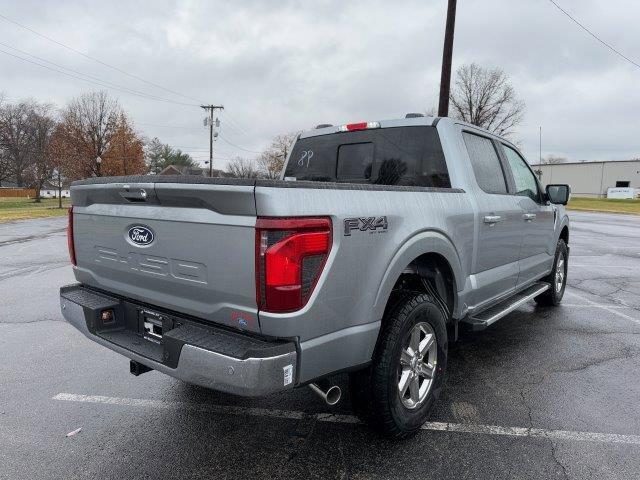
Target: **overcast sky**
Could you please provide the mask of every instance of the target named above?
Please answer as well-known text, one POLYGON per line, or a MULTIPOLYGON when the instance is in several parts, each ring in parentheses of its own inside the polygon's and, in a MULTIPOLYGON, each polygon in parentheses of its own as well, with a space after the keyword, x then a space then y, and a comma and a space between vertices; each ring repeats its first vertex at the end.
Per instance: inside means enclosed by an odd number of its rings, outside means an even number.
MULTIPOLYGON (((124 87, 180 103, 223 103, 221 139, 215 144, 215 167, 236 155, 252 157, 277 133, 310 128, 318 124, 396 118, 437 105, 446 0, 386 1, 187 1, 107 2, 0 0, 0 14, 117 68, 184 95, 179 97, 88 59, 0 18, 0 50, 43 63, 10 47, 124 87)), ((543 128, 543 154, 564 155, 571 160, 622 159, 640 156, 640 69, 622 60, 574 25, 547 0, 459 0, 454 47, 454 67, 473 61, 485 67, 500 67, 509 75, 517 93, 527 103, 524 120, 513 137, 532 164, 538 162, 538 126, 543 128)), ((202 123, 204 112, 198 107, 158 101, 112 90, 144 137, 155 137, 179 147, 201 160, 208 156, 208 134, 202 123)), ((640 63, 640 3, 617 0, 556 0, 564 8, 623 53, 640 63)), ((62 106, 73 96, 102 87, 69 77, 0 53, 0 90, 11 100, 29 97, 62 106)))

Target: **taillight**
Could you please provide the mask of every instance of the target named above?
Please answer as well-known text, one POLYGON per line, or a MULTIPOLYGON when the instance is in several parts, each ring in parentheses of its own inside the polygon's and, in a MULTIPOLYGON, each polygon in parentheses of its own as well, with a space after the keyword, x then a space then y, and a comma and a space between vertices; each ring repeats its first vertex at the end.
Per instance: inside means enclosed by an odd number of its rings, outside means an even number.
POLYGON ((298 310, 304 306, 311 295, 321 273, 331 248, 332 238, 331 221, 328 217, 312 218, 301 217, 297 218, 258 218, 256 224, 256 290, 258 309, 270 312, 288 312, 298 310))
POLYGON ((77 266, 76 260, 74 244, 73 223, 73 206, 68 207, 68 216, 67 235, 68 249, 71 262, 73 266, 77 266))

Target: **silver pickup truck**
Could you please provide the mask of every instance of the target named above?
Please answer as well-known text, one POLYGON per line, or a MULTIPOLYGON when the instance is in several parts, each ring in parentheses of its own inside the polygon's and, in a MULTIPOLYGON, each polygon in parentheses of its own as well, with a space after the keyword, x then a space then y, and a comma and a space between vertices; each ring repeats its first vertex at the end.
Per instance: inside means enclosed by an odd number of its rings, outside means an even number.
POLYGON ((564 209, 570 194, 568 185, 550 185, 543 191, 533 171, 513 144, 476 127, 449 119, 410 114, 404 119, 333 126, 325 125, 299 135, 279 180, 160 176, 93 178, 73 183, 68 232, 69 250, 77 283, 60 289, 62 315, 90 339, 129 358, 132 373, 136 375, 152 369, 195 384, 243 396, 258 396, 309 385, 331 405, 340 398, 340 389, 327 380, 338 372, 347 372, 354 412, 388 436, 406 437, 421 427, 444 385, 448 342, 457 339, 458 329, 482 330, 530 299, 547 306, 560 303, 566 284, 569 236, 568 219, 564 209))

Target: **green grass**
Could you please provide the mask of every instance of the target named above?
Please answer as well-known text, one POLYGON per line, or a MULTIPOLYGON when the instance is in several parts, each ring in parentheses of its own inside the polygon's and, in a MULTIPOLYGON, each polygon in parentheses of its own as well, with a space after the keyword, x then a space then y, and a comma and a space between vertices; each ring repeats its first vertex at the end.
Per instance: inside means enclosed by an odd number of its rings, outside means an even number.
POLYGON ((610 199, 598 198, 576 197, 572 197, 567 207, 568 209, 575 210, 580 210, 613 213, 617 213, 640 214, 640 199, 610 199))
POLYGON ((58 199, 42 199, 40 203, 36 203, 34 199, 8 197, 6 198, 0 198, 0 223, 17 220, 48 217, 61 216, 65 215, 70 202, 68 198, 62 198, 62 209, 58 209, 58 199))

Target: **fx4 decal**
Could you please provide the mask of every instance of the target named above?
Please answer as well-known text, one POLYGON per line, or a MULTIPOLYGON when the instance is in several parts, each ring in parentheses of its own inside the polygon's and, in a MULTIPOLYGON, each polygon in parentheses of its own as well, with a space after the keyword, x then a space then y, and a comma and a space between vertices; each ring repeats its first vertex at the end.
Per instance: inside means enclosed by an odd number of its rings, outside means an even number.
POLYGON ((369 233, 376 233, 374 232, 382 233, 386 232, 388 228, 388 221, 386 216, 382 216, 380 217, 370 217, 348 218, 344 220, 344 236, 351 236, 353 230, 365 231, 369 231, 369 233))

